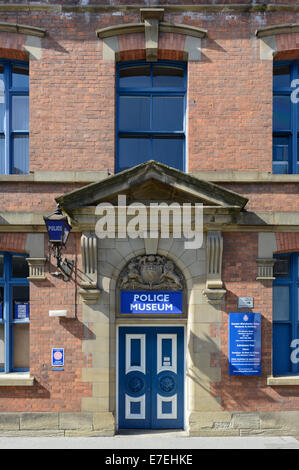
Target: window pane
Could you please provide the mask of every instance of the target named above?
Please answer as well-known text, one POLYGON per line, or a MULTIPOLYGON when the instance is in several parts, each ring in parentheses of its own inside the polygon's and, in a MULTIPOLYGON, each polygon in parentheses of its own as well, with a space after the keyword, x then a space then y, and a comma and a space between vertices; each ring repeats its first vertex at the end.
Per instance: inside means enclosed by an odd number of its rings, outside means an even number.
POLYGON ((150 139, 146 137, 121 137, 119 140, 119 171, 122 171, 126 169, 134 166, 149 160, 150 158, 150 139))
POLYGON ((290 85, 290 67, 288 66, 283 66, 279 67, 274 67, 273 73, 274 77, 273 78, 273 82, 274 88, 278 88, 289 87, 290 85))
POLYGON ((29 324, 15 324, 13 327, 13 333, 14 353, 13 369, 22 368, 29 369, 29 324))
POLYGON ((4 260, 4 256, 2 255, 0 255, 0 275, 1 279, 3 276, 3 272, 4 260))
POLYGON ((12 258, 12 277, 15 278, 27 278, 29 275, 29 269, 27 261, 25 256, 19 256, 13 255, 12 258))
POLYGON ((3 319, 3 312, 4 304, 3 306, 4 294, 4 289, 1 285, 0 290, 0 321, 4 320, 3 319))
POLYGON ((289 157, 289 137, 273 137, 273 173, 278 174, 284 174, 288 173, 289 157))
POLYGON ((29 96, 16 96, 16 95, 12 97, 12 131, 29 131, 29 96))
POLYGON ((122 130, 132 131, 149 130, 150 126, 150 97, 134 96, 119 96, 119 129, 122 130))
POLYGON ((153 68, 153 87, 185 87, 184 78, 184 69, 177 67, 154 65, 153 68))
POLYGON ((289 287, 287 286, 274 286, 273 289, 273 319, 274 321, 278 321, 289 320, 289 287))
POLYGON ((181 170, 184 170, 184 139, 182 138, 158 137, 154 137, 152 144, 152 159, 181 170))
POLYGON ((138 88, 151 87, 150 68, 149 64, 148 65, 140 66, 124 68, 121 68, 119 72, 119 87, 138 88))
POLYGON ((273 327, 273 374, 281 374, 286 373, 291 371, 291 366, 290 357, 291 351, 290 347, 291 339, 291 326, 288 324, 274 324, 273 327))
POLYGON ((276 261, 275 261, 273 273, 274 273, 274 277, 279 278, 289 278, 290 276, 290 258, 289 256, 286 256, 282 257, 276 258, 276 261))
POLYGON ((5 140, 4 135, 0 135, 0 174, 6 173, 5 172, 5 140))
POLYGON ((4 356, 5 352, 4 341, 4 326, 2 325, 0 325, 0 369, 3 370, 4 368, 4 360, 5 362, 4 356))
POLYGON ((273 123, 274 129, 290 130, 291 126, 290 109, 291 109, 290 105, 291 103, 290 96, 273 96, 273 123))
POLYGON ((25 135, 15 135, 13 139, 13 171, 12 169, 13 174, 23 174, 28 173, 29 165, 29 137, 25 135))
POLYGON ((4 132, 4 126, 5 108, 5 97, 4 78, 4 67, 2 66, 0 66, 0 132, 4 132))
POLYGON ((13 66, 12 69, 12 87, 15 88, 29 89, 29 69, 25 67, 17 66, 13 66))
POLYGON ((167 97, 163 96, 157 96, 153 98, 153 114, 152 129, 162 131, 183 131, 184 109, 184 97, 170 96, 167 97))

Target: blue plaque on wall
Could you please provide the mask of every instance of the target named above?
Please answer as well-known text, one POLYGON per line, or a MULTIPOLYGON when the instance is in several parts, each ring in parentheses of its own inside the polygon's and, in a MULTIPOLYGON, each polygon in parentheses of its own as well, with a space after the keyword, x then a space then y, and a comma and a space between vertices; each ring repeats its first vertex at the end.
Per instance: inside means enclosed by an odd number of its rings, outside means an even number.
POLYGON ((15 301, 15 305, 14 318, 16 320, 29 320, 29 302, 27 301, 28 302, 15 301))
POLYGON ((183 293, 180 291, 121 291, 120 304, 120 314, 154 314, 158 315, 165 314, 183 314, 183 293))
POLYGON ((244 375, 248 376, 261 374, 261 314, 251 312, 245 313, 229 313, 229 375, 244 375))
POLYGON ((52 348, 52 356, 51 360, 52 362, 52 366, 56 367, 59 366, 64 366, 64 348, 52 348))

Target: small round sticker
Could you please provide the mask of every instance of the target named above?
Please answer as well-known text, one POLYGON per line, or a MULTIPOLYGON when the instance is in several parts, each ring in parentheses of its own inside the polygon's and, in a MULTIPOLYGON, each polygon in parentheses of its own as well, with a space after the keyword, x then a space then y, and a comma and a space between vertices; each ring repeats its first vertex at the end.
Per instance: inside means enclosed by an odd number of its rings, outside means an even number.
POLYGON ((56 351, 54 354, 54 358, 57 360, 61 360, 62 358, 62 353, 60 351, 56 351))

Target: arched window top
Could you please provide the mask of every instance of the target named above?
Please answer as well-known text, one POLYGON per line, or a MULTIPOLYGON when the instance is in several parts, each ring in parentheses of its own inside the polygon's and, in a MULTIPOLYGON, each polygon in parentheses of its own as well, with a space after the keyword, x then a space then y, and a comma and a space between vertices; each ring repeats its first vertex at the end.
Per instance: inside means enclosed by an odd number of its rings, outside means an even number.
POLYGON ((118 63, 118 88, 147 89, 152 89, 163 88, 163 90, 168 89, 175 89, 177 88, 185 91, 186 87, 186 63, 161 61, 156 63, 138 62, 128 63, 118 63))

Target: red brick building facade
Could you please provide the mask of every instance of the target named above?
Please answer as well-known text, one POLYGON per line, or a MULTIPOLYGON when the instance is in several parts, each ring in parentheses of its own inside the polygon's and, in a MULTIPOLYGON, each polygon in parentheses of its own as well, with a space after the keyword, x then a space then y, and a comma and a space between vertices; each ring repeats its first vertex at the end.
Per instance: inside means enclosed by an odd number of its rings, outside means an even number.
MULTIPOLYGON (((0 63, 29 65, 29 144, 28 171, 16 172, 6 169, 0 176, 0 247, 4 266, 14 266, 14 257, 26 255, 28 261, 29 299, 14 297, 8 286, 22 283, 2 274, 0 284, 3 288, 3 314, 0 322, 0 433, 49 431, 67 435, 78 433, 112 435, 121 427, 120 329, 132 327, 132 334, 148 334, 133 328, 162 328, 184 328, 182 420, 178 426, 193 435, 289 434, 298 430, 296 419, 299 408, 299 380, 295 364, 273 370, 273 357, 283 322, 294 332, 283 341, 296 339, 296 298, 289 294, 288 305, 278 304, 281 311, 291 310, 288 318, 274 314, 273 297, 274 286, 286 287, 278 282, 274 265, 276 254, 291 266, 297 266, 296 255, 299 251, 299 176, 289 167, 284 173, 275 171, 272 161, 274 137, 283 139, 299 131, 292 120, 292 130, 273 129, 273 79, 278 61, 285 67, 295 67, 299 58, 299 12, 296 2, 261 4, 218 2, 168 2, 150 7, 146 2, 124 5, 120 2, 49 2, 0 4, 0 63), (125 64, 183 64, 186 81, 184 146, 185 166, 177 169, 141 160, 139 165, 131 164, 128 154, 128 170, 117 171, 118 113, 118 67, 125 64), (204 207, 204 244, 196 250, 184 250, 182 239, 98 239, 95 234, 95 209, 98 203, 107 201, 114 204, 119 194, 125 194, 131 202, 161 201, 202 203, 204 207), (184 280, 184 305, 183 314, 171 317, 123 316, 119 307, 120 283, 124 269, 139 257, 149 255, 172 260, 184 280), (261 312, 261 374, 255 375, 229 375, 229 315, 234 312, 261 312), (44 217, 52 213, 58 201, 73 228, 63 254, 74 265, 68 280, 58 274, 53 253, 50 257, 44 217), (14 334, 14 301, 29 301, 30 314, 27 333, 14 334), (55 369, 51 362, 52 347, 64 349, 64 365, 55 369), (237 306, 239 297, 252 297, 253 307, 245 309, 237 306), (15 368, 14 357, 27 357, 15 368), (277 322, 277 339, 273 341, 273 325, 277 322), (216 269, 210 268, 211 257, 217 261, 216 269)), ((142 395, 135 392, 125 419, 136 426, 138 411, 131 403, 142 395)), ((289 160, 293 148, 281 140, 277 146, 289 160)), ((175 402, 167 395, 172 411, 165 405, 168 426, 173 418, 175 402)), ((291 274, 281 275, 296 287, 295 267, 291 274)), ((7 146, 6 161, 15 158, 7 146)), ((288 107, 281 107, 277 111, 286 114, 288 107)), ((161 426, 146 423, 145 428, 161 426)), ((11 138, 3 131, 5 142, 11 138)), ((279 93, 287 95, 287 86, 279 93)))

